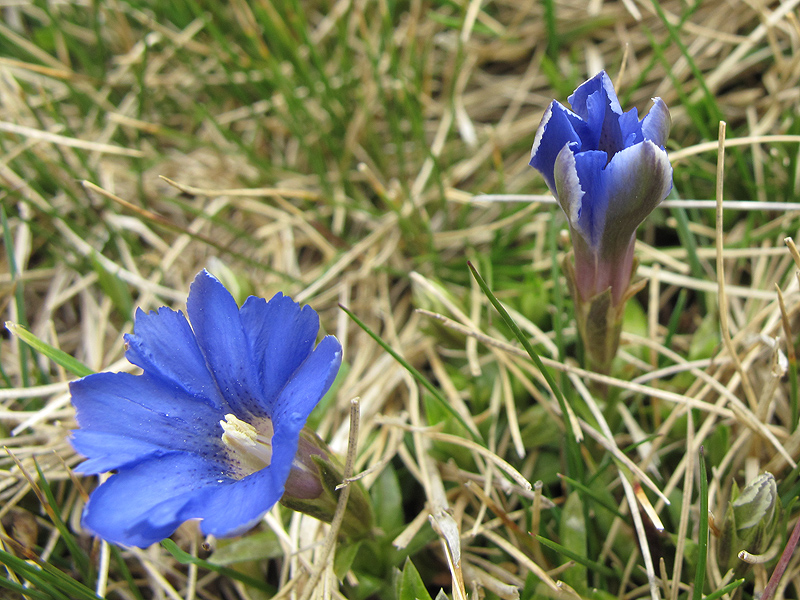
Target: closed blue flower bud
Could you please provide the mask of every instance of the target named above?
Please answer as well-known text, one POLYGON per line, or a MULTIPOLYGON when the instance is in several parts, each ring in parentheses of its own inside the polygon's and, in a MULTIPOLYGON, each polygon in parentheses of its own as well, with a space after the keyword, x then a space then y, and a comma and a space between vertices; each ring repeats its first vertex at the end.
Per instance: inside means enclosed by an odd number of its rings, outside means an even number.
POLYGON ((584 303, 610 288, 613 305, 619 304, 625 296, 632 274, 635 231, 647 215, 667 196, 672 186, 672 169, 664 146, 668 137, 671 121, 668 109, 660 98, 655 98, 653 106, 643 119, 639 120, 636 108, 623 113, 610 79, 604 71, 581 85, 569 98, 572 111, 554 100, 545 113, 533 141, 530 165, 541 172, 550 190, 559 202, 569 222, 575 257, 575 285, 584 303))

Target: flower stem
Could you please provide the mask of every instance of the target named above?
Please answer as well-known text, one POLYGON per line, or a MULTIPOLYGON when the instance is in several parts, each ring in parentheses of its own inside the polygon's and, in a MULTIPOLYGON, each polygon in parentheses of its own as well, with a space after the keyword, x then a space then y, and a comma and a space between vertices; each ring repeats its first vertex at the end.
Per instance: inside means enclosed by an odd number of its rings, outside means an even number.
POLYGON ((791 535, 783 552, 775 568, 761 597, 761 600, 770 600, 776 589, 793 555, 795 549, 800 539, 800 518, 796 522, 791 535))

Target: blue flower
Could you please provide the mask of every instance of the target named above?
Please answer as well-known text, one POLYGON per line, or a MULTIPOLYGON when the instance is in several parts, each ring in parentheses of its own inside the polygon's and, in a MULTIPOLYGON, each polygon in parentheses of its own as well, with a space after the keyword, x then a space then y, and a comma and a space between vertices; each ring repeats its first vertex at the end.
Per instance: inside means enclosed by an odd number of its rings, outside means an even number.
POLYGON ((649 113, 640 122, 636 108, 623 113, 610 79, 604 71, 581 85, 569 98, 572 111, 554 100, 545 113, 533 141, 530 165, 541 172, 550 190, 559 202, 569 221, 575 256, 575 275, 579 293, 584 301, 611 288, 613 303, 619 303, 630 283, 636 229, 650 212, 667 196, 672 186, 672 169, 664 146, 669 134, 671 119, 665 103, 657 97, 649 113))
POLYGON ((277 293, 270 301, 250 296, 240 309, 227 289, 205 270, 194 279, 186 304, 191 326, 183 313, 163 307, 156 312, 137 311, 133 335, 126 335, 128 361, 144 369, 142 374, 99 373, 71 383, 70 388, 79 429, 71 433, 72 446, 88 459, 77 470, 86 474, 115 473, 92 493, 83 513, 83 526, 108 541, 143 548, 168 536, 185 520, 200 519, 202 532, 219 537, 237 535, 251 528, 281 497, 298 448, 298 436, 312 410, 330 387, 341 363, 341 345, 330 335, 314 347, 319 327, 318 316, 309 306, 301 307, 290 298, 277 293))

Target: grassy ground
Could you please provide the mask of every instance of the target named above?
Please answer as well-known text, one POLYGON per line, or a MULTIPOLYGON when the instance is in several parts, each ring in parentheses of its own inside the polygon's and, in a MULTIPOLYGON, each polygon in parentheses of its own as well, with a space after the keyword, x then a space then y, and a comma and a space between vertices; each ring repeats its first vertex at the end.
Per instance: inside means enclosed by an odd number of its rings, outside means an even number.
MULTIPOLYGON (((786 204, 800 198, 800 32, 797 0, 770 2, 439 0, 312 0, 148 3, 131 0, 56 2, 0 2, 0 173, 4 246, 0 271, 0 303, 5 317, 76 360, 55 360, 7 332, 0 345, 0 439, 9 452, 0 458, 0 507, 4 597, 51 598, 261 598, 272 597, 423 598, 443 590, 450 598, 701 598, 744 578, 734 593, 749 599, 762 592, 795 522, 799 445, 794 347, 800 305, 795 260, 783 240, 800 228, 800 213, 786 204), (277 507, 250 535, 208 549, 192 523, 177 531, 173 546, 128 551, 101 544, 80 530, 79 513, 94 482, 69 471, 80 461, 64 438, 75 425, 65 382, 88 370, 128 370, 121 335, 131 330, 134 307, 183 306, 190 280, 204 266, 224 280, 241 302, 250 293, 268 297, 280 290, 314 307, 345 348, 345 370, 334 394, 311 420, 337 451, 346 451, 350 399, 360 397, 359 471, 374 501, 381 535, 370 543, 338 545, 335 565, 320 558, 327 526, 277 507), (672 109, 673 200, 690 201, 659 209, 640 231, 638 253, 648 286, 629 306, 622 349, 611 378, 599 383, 580 369, 580 352, 559 263, 566 249, 564 216, 549 203, 543 180, 527 165, 533 134, 545 107, 603 67, 615 79, 623 106, 647 110, 650 97, 661 96, 672 109), (765 470, 774 473, 785 510, 760 562, 730 571, 716 548, 734 482, 741 488, 765 470), (573 414, 566 420, 552 393, 470 275, 466 260, 477 267, 552 370, 573 414), (338 307, 345 305, 428 380, 477 435, 479 442, 407 370, 338 307), (779 203, 718 214, 698 201, 716 199, 724 179, 724 199, 779 203), (718 178, 718 121, 727 121, 724 178, 718 178), (702 544, 706 499, 714 517, 707 555, 702 544), (479 194, 529 194, 523 202, 486 202, 479 194), (575 434, 579 453, 569 453, 564 439, 575 434), (314 587, 308 573, 324 573, 314 587)), ((800 596, 800 558, 791 560, 774 596, 800 596)))

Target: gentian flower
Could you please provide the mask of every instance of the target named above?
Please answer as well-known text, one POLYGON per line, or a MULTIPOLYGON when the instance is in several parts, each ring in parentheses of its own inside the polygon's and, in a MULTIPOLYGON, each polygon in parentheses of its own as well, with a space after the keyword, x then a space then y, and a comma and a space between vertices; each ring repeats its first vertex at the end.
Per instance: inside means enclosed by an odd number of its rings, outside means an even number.
POLYGON ((621 299, 630 280, 635 232, 641 222, 667 195, 672 187, 672 169, 664 146, 669 134, 671 119, 665 103, 657 97, 650 111, 640 122, 636 107, 623 113, 610 79, 604 71, 581 85, 569 98, 572 111, 554 100, 543 116, 533 143, 530 164, 542 173, 549 188, 560 204, 569 222, 574 247, 578 290, 585 301, 610 287, 616 303, 621 299))
POLYGON ((83 514, 82 525, 104 539, 118 544, 145 547, 170 535, 184 520, 200 519, 201 532, 219 537, 237 535, 252 527, 280 499, 296 458, 299 435, 311 411, 330 387, 341 365, 341 345, 330 335, 314 347, 319 327, 318 314, 308 306, 301 307, 290 298, 277 293, 270 301, 250 296, 241 308, 218 280, 203 270, 194 280, 186 303, 189 322, 182 312, 163 307, 156 312, 137 311, 133 335, 125 335, 127 360, 143 369, 143 374, 99 373, 71 383, 70 388, 80 430, 72 431, 72 447, 88 458, 77 470, 86 474, 114 472, 90 497, 83 514))
POLYGON ((655 98, 648 114, 640 121, 636 108, 623 112, 610 79, 604 71, 577 88, 569 98, 572 111, 554 100, 543 116, 533 142, 530 165, 541 172, 549 188, 561 206, 569 222, 574 254, 574 267, 568 266, 567 273, 575 298, 582 310, 589 311, 592 302, 608 291, 611 296, 601 301, 620 313, 612 316, 609 324, 583 324, 590 329, 616 327, 624 302, 630 294, 629 286, 634 269, 635 232, 643 220, 667 195, 672 187, 672 168, 664 146, 668 137, 671 121, 668 109, 660 98, 655 98))

